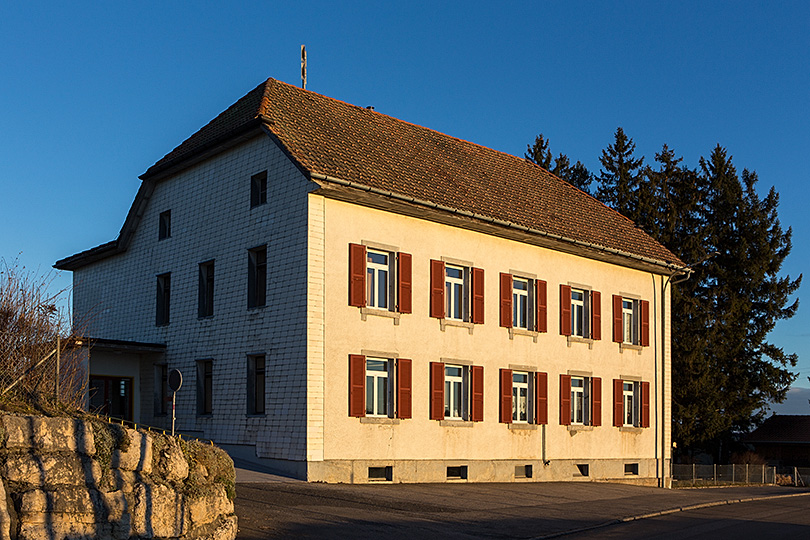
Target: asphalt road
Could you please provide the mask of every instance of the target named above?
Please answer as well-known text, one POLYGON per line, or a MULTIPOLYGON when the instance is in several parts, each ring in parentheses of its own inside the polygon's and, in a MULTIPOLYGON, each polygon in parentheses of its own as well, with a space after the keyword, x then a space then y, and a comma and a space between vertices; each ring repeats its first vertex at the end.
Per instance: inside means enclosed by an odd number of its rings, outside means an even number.
POLYGON ((329 485, 298 482, 258 482, 237 484, 236 512, 239 518, 239 539, 294 538, 409 539, 540 538, 566 534, 566 538, 694 538, 767 538, 778 529, 780 538, 810 538, 809 520, 810 490, 774 487, 724 488, 696 490, 673 490, 613 484, 587 483, 329 485), (786 496, 799 495, 754 503, 740 503, 686 511, 617 525, 617 520, 696 505, 751 498, 786 496), (763 533, 751 537, 752 530, 763 533), (589 532, 588 527, 600 527, 589 532))
POLYGON ((565 537, 569 538, 611 540, 656 539, 677 540, 709 538, 713 540, 768 539, 810 539, 810 501, 808 497, 792 497, 771 500, 747 502, 686 511, 662 516, 613 525, 580 534, 565 537))

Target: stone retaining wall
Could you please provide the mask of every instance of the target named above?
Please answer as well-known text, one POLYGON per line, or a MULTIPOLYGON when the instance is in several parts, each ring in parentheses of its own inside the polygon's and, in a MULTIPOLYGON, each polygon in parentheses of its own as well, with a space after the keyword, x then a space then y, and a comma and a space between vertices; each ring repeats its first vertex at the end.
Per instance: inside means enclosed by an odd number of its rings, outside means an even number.
POLYGON ((0 421, 0 540, 111 539, 150 538, 230 540, 236 538, 237 522, 232 501, 234 494, 234 472, 232 460, 221 449, 195 441, 183 441, 160 434, 133 430, 92 419, 3 415, 0 421))

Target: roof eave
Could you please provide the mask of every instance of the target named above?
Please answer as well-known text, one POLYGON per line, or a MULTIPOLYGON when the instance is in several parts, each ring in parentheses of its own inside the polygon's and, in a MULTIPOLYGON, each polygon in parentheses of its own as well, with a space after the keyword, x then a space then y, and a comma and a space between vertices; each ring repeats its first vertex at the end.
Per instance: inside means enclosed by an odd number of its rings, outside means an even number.
MULTIPOLYGON (((683 274, 689 270, 686 266, 656 259, 570 238, 484 215, 449 207, 429 201, 419 199, 326 175, 319 173, 314 172, 310 173, 311 179, 325 187, 323 183, 331 183, 350 188, 359 192, 366 192, 405 203, 431 209, 507 229, 526 235, 547 239, 546 245, 555 247, 570 246, 577 249, 575 253, 584 255, 597 260, 608 260, 615 263, 618 259, 626 261, 625 266, 648 271, 663 275, 683 274)), ((562 251, 572 252, 571 248, 562 251)))

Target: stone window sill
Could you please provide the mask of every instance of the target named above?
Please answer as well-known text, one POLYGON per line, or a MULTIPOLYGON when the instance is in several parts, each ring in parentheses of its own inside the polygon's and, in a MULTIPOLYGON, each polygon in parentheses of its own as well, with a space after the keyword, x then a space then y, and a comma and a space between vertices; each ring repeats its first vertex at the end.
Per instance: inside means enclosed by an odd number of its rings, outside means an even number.
POLYGON ((622 353, 626 350, 631 351, 637 351, 637 354, 641 355, 643 348, 642 346, 633 344, 625 343, 619 343, 619 352, 622 353))
POLYGON ((360 308, 361 320, 366 321, 369 315, 374 316, 393 319, 394 325, 399 325, 401 313, 397 312, 374 308, 362 307, 364 308, 360 308))
POLYGON ((509 328, 509 336, 510 340, 513 340, 515 335, 531 337, 536 344, 539 333, 535 331, 532 331, 520 328, 509 328))
POLYGON ((445 427, 472 427, 475 423, 471 421, 459 420, 440 420, 440 426, 445 427))
POLYGON ((442 318, 444 319, 439 319, 441 331, 444 332, 446 327, 450 326, 455 327, 459 327, 468 329, 469 334, 472 335, 473 334, 474 324, 470 322, 462 321, 452 319, 442 318))
POLYGON ((589 338, 584 338, 576 336, 567 336, 567 343, 568 347, 571 347, 572 343, 580 343, 587 344, 589 349, 592 349, 593 347, 594 340, 589 338))
POLYGON ((619 428, 620 432, 636 434, 642 433, 643 429, 639 427, 627 426, 622 426, 619 428))
POLYGON ((400 423, 400 419, 383 417, 360 417, 360 424, 368 424, 391 425, 397 425, 400 423))
POLYGON ((513 422, 508 424, 508 428, 511 430, 535 430, 539 427, 536 424, 520 423, 513 422))
POLYGON ((587 425, 574 425, 572 424, 567 426, 568 431, 571 432, 578 432, 593 431, 594 427, 595 426, 587 425))

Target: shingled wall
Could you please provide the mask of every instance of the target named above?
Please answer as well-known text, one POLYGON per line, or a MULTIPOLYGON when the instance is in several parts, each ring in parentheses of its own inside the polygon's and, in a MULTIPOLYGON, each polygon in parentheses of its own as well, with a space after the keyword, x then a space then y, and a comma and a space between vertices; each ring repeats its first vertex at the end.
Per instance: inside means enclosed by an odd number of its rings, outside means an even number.
POLYGON ((234 495, 234 464, 223 450, 197 441, 184 441, 161 434, 133 430, 92 419, 4 415, 0 421, 0 540, 89 539, 169 538, 186 539, 232 540, 236 537, 237 523, 232 500, 234 495))

